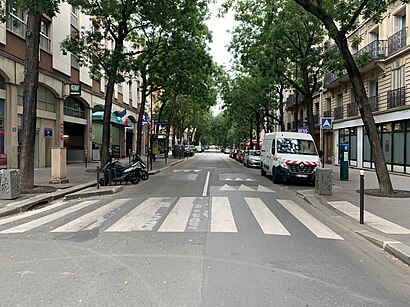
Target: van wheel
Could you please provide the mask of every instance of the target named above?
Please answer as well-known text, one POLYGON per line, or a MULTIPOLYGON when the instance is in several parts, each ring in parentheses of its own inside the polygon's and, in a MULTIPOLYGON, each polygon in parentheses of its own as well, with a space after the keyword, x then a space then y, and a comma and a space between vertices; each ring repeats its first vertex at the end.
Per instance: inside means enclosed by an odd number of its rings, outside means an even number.
POLYGON ((266 171, 264 170, 262 164, 261 166, 261 176, 266 176, 266 171))
POLYGON ((275 168, 273 171, 273 183, 278 184, 282 182, 282 179, 280 175, 278 170, 275 168))

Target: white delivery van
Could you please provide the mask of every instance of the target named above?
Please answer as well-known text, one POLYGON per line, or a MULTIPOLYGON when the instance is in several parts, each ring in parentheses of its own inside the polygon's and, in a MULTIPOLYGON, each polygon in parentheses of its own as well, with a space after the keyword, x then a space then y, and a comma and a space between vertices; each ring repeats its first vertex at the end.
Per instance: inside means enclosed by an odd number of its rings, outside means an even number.
POLYGON ((315 172, 320 163, 320 159, 313 139, 311 135, 306 133, 286 132, 276 132, 272 133, 267 133, 264 137, 261 150, 261 176, 272 175, 274 183, 279 183, 283 181, 294 180, 302 180, 314 184, 315 180, 315 172))

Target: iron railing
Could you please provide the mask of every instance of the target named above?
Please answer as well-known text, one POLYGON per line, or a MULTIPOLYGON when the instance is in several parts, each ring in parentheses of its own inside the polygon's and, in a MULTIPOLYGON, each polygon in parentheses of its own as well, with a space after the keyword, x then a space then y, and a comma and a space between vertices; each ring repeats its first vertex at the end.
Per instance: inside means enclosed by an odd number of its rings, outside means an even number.
POLYGON ((348 117, 355 116, 359 115, 358 114, 357 104, 354 102, 347 104, 348 117))
POLYGON ((389 56, 393 54, 401 49, 406 46, 406 37, 407 27, 405 27, 394 34, 388 38, 388 52, 389 56))
POLYGON ((334 118, 335 120, 340 119, 344 118, 343 117, 343 106, 339 106, 339 107, 334 108, 334 118))
POLYGON ((379 98, 378 95, 376 95, 368 98, 368 102, 370 106, 371 111, 373 112, 378 111, 378 102, 379 98))
POLYGON ((326 110, 324 111, 323 112, 323 117, 331 117, 331 110, 326 110))
POLYGON ((388 91, 387 94, 387 107, 388 109, 396 107, 405 105, 405 87, 402 87, 397 89, 388 91))
POLYGON ((384 58, 386 57, 387 45, 387 41, 385 40, 375 40, 363 48, 356 52, 353 56, 357 58, 367 53, 371 56, 371 59, 375 59, 384 58))

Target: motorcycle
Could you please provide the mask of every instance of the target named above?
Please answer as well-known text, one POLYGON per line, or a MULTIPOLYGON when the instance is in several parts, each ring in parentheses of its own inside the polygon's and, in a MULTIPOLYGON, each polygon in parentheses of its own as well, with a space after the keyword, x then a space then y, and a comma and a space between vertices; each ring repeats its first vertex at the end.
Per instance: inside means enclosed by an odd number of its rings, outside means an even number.
POLYGON ((132 164, 127 167, 122 165, 118 160, 114 160, 110 157, 107 162, 102 171, 103 175, 100 180, 99 184, 103 186, 111 184, 111 182, 117 183, 118 181, 120 184, 124 181, 126 183, 130 182, 133 184, 138 184, 141 178, 139 169, 141 168, 140 163, 136 162, 132 164))
POLYGON ((145 181, 146 180, 148 180, 149 176, 149 174, 147 170, 146 169, 146 165, 142 159, 137 155, 134 155, 131 159, 131 163, 137 164, 137 169, 139 173, 141 179, 145 181))

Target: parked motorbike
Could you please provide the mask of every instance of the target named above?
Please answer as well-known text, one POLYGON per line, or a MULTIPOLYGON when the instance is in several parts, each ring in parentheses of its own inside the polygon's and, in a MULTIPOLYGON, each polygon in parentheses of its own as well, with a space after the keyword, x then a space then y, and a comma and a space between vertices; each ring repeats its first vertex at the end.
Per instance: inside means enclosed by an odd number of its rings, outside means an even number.
POLYGON ((131 163, 135 164, 136 162, 137 166, 137 169, 139 173, 141 179, 145 181, 146 180, 148 180, 149 176, 149 174, 147 170, 146 169, 146 165, 139 155, 134 155, 131 159, 131 163))
POLYGON ((112 182, 117 183, 118 181, 121 185, 122 181, 126 183, 130 182, 133 184, 138 184, 141 178, 139 169, 141 168, 140 163, 136 162, 132 164, 127 167, 121 164, 118 160, 114 160, 110 157, 102 171, 103 176, 100 179, 100 185, 105 186, 103 185, 108 185, 112 182))

